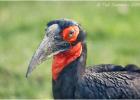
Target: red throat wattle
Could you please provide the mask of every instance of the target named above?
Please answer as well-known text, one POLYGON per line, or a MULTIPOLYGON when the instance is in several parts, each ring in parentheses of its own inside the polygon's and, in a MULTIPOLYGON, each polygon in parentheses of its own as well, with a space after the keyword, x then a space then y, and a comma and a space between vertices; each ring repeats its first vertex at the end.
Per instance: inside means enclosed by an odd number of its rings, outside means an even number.
POLYGON ((56 80, 58 77, 61 71, 69 64, 80 56, 82 51, 82 45, 80 41, 79 43, 72 47, 68 50, 60 53, 54 56, 53 59, 52 70, 52 74, 53 80, 56 80))

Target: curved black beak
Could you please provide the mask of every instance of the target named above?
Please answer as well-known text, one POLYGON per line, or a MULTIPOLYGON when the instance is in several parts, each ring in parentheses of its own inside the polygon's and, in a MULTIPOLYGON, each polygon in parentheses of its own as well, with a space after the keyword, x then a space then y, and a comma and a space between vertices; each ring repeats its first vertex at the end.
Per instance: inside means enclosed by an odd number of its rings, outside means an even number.
POLYGON ((53 24, 52 26, 48 27, 47 31, 46 32, 45 36, 43 40, 39 46, 35 53, 32 57, 31 61, 30 61, 26 75, 27 78, 31 73, 36 67, 36 66, 40 64, 48 58, 59 53, 68 49, 69 47, 69 43, 68 43, 65 41, 63 41, 61 36, 60 35, 61 30, 58 24, 53 24))

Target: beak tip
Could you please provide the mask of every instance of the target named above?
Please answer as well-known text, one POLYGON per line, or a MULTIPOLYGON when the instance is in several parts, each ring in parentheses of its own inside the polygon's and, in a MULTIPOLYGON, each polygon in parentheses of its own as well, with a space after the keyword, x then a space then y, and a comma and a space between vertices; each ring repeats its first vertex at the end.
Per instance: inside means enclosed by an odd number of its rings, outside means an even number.
POLYGON ((26 78, 28 78, 33 70, 35 69, 38 64, 38 62, 34 59, 32 59, 29 64, 25 77, 26 75, 26 78))
POLYGON ((33 70, 40 64, 44 61, 46 60, 49 55, 49 53, 52 53, 49 51, 50 47, 49 48, 50 44, 47 43, 49 42, 48 38, 45 37, 41 43, 36 51, 32 57, 30 62, 28 66, 27 72, 25 76, 27 77, 25 78, 28 78, 33 70))
POLYGON ((29 64, 25 77, 26 76, 27 79, 30 75, 33 69, 29 64))
POLYGON ((28 75, 24 76, 27 78, 28 78, 28 75))
POLYGON ((29 69, 28 69, 26 73, 25 77, 28 78, 30 74, 29 69))

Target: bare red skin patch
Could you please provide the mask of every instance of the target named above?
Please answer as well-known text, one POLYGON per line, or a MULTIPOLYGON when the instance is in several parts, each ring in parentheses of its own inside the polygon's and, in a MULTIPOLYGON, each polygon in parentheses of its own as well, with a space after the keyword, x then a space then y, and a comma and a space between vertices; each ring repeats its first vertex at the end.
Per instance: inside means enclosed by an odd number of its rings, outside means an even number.
POLYGON ((65 28, 61 34, 63 38, 63 40, 67 41, 67 42, 71 43, 75 41, 76 41, 77 38, 79 33, 79 29, 78 26, 70 26, 66 28, 65 28))
POLYGON ((79 43, 72 47, 68 50, 60 53, 54 56, 53 59, 52 70, 52 74, 53 80, 57 80, 58 77, 61 71, 69 64, 80 56, 82 51, 82 45, 80 41, 79 43))

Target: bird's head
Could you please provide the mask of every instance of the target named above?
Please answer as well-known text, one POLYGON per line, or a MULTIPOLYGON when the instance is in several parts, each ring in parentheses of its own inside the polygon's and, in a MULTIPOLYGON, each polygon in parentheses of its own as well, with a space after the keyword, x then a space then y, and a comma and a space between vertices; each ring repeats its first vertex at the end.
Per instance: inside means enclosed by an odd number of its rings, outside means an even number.
POLYGON ((31 73, 36 66, 40 64, 48 58, 52 56, 54 56, 62 52, 64 52, 70 49, 79 43, 85 40, 85 34, 82 29, 80 25, 76 22, 72 20, 66 19, 59 19, 57 20, 50 21, 47 25, 47 28, 45 30, 45 34, 44 38, 40 44, 38 48, 32 58, 29 65, 26 76, 27 78, 30 73, 31 73))

